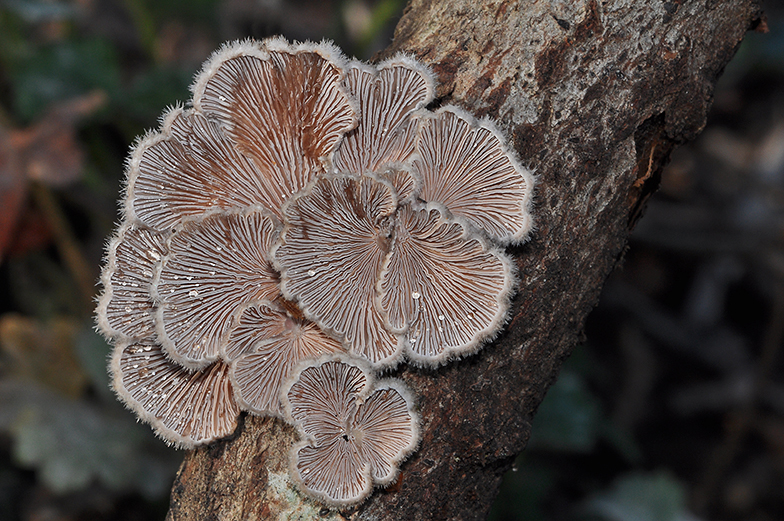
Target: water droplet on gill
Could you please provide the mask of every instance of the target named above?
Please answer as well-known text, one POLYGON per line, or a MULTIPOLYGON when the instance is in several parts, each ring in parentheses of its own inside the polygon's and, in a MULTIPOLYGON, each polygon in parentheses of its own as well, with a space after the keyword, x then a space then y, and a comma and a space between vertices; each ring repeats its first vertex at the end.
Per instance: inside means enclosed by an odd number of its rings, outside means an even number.
POLYGON ((307 274, 312 277, 316 275, 316 271, 311 269, 312 270, 308 270, 307 274))
POLYGON ((211 271, 208 273, 212 276, 215 276, 216 274, 216 272, 215 271, 211 271))
POLYGON ((124 308, 126 313, 130 313, 132 310, 131 306, 125 306, 125 308, 124 308))
POLYGON ((142 377, 147 376, 148 372, 149 374, 149 369, 145 367, 142 367, 139 371, 139 375, 142 377))
POLYGON ((440 321, 444 321, 445 320, 445 316, 440 314, 439 313, 438 318, 440 321))
POLYGON ((139 368, 139 364, 133 364, 132 367, 133 369, 137 369, 139 368))
POLYGON ((421 295, 419 292, 412 292, 411 297, 415 300, 416 300, 420 299, 421 295))
POLYGON ((178 280, 179 278, 179 276, 177 275, 173 275, 173 277, 171 277, 175 280, 178 280))
POLYGON ((148 345, 146 345, 143 349, 143 351, 148 352, 150 352, 152 350, 152 346, 148 345))
POLYGON ((198 291, 194 290, 192 290, 187 294, 191 297, 198 297, 199 294, 198 291))

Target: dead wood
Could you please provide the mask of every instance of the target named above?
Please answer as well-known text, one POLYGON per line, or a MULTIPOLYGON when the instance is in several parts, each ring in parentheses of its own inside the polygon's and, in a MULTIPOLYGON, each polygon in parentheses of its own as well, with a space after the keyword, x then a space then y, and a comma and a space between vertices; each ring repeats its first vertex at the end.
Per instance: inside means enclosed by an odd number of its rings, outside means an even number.
POLYGON ((536 230, 527 244, 511 250, 519 268, 520 282, 510 323, 502 335, 477 355, 434 371, 406 369, 397 374, 418 393, 424 434, 420 450, 403 466, 400 481, 354 510, 333 513, 296 494, 285 479, 287 451, 294 439, 294 431, 275 420, 247 417, 233 438, 187 454, 174 485, 168 520, 241 519, 483 519, 487 515, 503 475, 526 444, 533 415, 561 365, 580 338, 585 318, 598 300, 602 284, 621 257, 629 233, 657 185, 663 167, 674 147, 693 138, 703 129, 717 78, 734 54, 746 31, 764 23, 755 0, 650 2, 646 0, 562 2, 558 1, 412 0, 399 24, 392 44, 382 56, 405 50, 431 65, 439 80, 437 103, 456 103, 477 115, 494 117, 509 135, 522 162, 537 173, 535 205, 536 230))

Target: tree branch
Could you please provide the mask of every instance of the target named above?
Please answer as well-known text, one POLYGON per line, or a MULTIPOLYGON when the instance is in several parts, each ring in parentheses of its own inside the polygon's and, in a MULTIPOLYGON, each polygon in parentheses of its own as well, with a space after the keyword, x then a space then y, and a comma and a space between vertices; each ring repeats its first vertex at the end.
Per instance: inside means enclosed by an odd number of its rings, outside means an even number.
POLYGON ((479 116, 490 115, 507 131, 522 162, 536 172, 538 179, 535 201, 536 230, 527 244, 511 249, 519 268, 520 282, 510 323, 502 335, 477 355, 435 370, 401 369, 398 374, 418 395, 424 433, 420 450, 403 466, 399 481, 354 510, 333 513, 298 495, 286 480, 286 459, 295 432, 276 420, 247 417, 232 439, 188 453, 175 482, 168 519, 267 519, 286 516, 305 519, 482 519, 487 515, 503 475, 527 442, 534 413, 563 362, 580 338, 585 318, 598 299, 602 284, 620 258, 629 233, 658 182, 660 173, 674 146, 694 138, 703 129, 716 80, 736 50, 745 32, 759 24, 762 16, 754 0, 649 2, 645 0, 566 2, 489 2, 481 0, 413 0, 399 24, 392 44, 381 57, 405 50, 431 65, 440 82, 436 102, 457 104, 479 116))

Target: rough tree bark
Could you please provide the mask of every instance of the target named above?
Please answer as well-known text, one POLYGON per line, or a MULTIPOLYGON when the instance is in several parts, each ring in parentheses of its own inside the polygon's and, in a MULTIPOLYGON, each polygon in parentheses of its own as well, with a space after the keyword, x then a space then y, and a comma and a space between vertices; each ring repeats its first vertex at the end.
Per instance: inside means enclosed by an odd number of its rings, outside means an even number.
POLYGON ((169 521, 216 519, 483 519, 488 513, 503 474, 526 445, 534 412, 563 362, 580 338, 585 318, 597 301, 603 282, 621 257, 629 233, 651 193, 656 189, 661 170, 674 146, 694 138, 703 129, 715 82, 747 31, 764 23, 755 0, 659 0, 565 1, 412 0, 400 22, 392 45, 382 55, 408 51, 432 66, 439 80, 437 103, 455 103, 476 114, 493 116, 509 134, 523 163, 536 171, 538 181, 535 200, 536 230, 527 244, 511 250, 519 267, 520 283, 511 320, 503 335, 477 355, 434 371, 403 369, 398 374, 417 394, 424 426, 420 450, 404 464, 399 482, 352 511, 332 512, 298 495, 286 480, 286 457, 295 432, 277 420, 247 417, 231 439, 188 453, 173 486, 169 521))

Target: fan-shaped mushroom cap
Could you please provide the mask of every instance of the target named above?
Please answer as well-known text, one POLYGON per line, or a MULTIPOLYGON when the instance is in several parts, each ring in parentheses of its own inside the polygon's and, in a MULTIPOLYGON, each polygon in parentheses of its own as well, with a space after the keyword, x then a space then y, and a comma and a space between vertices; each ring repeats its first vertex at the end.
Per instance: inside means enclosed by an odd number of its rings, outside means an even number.
POLYGON ((413 401, 403 384, 394 380, 373 381, 368 368, 356 360, 343 356, 303 364, 283 391, 284 408, 305 440, 293 446, 290 465, 292 477, 305 491, 332 506, 346 506, 361 502, 371 493, 374 484, 386 485, 395 480, 400 463, 414 451, 419 441, 418 418, 413 411, 413 401))
POLYGON ((113 388, 123 402, 136 413, 140 419, 150 424, 158 435, 168 442, 182 448, 188 448, 207 443, 228 435, 234 431, 240 411, 234 401, 232 388, 228 375, 228 365, 218 362, 198 373, 190 372, 171 362, 164 354, 160 346, 145 342, 132 342, 120 341, 116 344, 111 364, 113 376, 113 388))
POLYGON ((390 183, 394 189, 398 197, 398 205, 406 204, 415 200, 416 191, 421 184, 421 180, 416 173, 412 171, 410 167, 406 165, 395 163, 386 164, 383 170, 375 173, 376 177, 384 180, 390 183))
POLYGON ((345 136, 334 156, 334 164, 337 172, 363 173, 380 171, 387 163, 403 163, 413 154, 417 122, 411 119, 411 114, 433 100, 434 92, 434 81, 430 72, 420 63, 404 55, 398 55, 374 67, 357 61, 352 62, 346 76, 349 92, 357 98, 359 105, 359 120, 356 128, 345 136))
POLYGON ((262 205, 279 215, 280 197, 275 186, 265 181, 264 177, 253 162, 238 152, 226 138, 216 124, 197 112, 176 107, 164 117, 161 133, 151 133, 136 145, 129 163, 126 214, 157 230, 169 230, 186 218, 203 215, 216 209, 230 210, 262 205))
POLYGON ((150 292, 155 269, 165 252, 165 236, 150 230, 140 229, 133 225, 126 224, 120 228, 110 243, 102 277, 103 290, 97 309, 98 326, 104 334, 110 337, 121 335, 137 339, 154 338, 153 305, 150 292))
POLYGON ((168 247, 170 253, 163 259, 153 290, 159 302, 156 317, 158 337, 166 351, 173 360, 190 369, 199 369, 217 360, 230 329, 232 316, 242 304, 263 299, 271 299, 278 295, 278 278, 268 259, 268 253, 276 235, 276 227, 272 219, 263 212, 252 210, 244 213, 210 215, 201 220, 183 223, 181 230, 171 236, 168 247))
POLYGON ((433 114, 422 114, 423 122, 417 139, 417 155, 413 160, 413 171, 421 177, 422 185, 418 195, 425 201, 443 204, 453 215, 465 218, 471 224, 486 232, 489 236, 503 243, 513 243, 523 241, 533 225, 529 209, 533 191, 533 175, 517 162, 501 134, 489 120, 478 122, 470 115, 454 106, 445 106, 433 114))
POLYGON ((436 205, 431 204, 420 209, 407 205, 398 209, 395 245, 380 283, 380 301, 393 329, 407 329, 407 355, 411 361, 425 365, 438 365, 455 356, 473 353, 487 339, 499 330, 505 319, 514 282, 512 263, 501 251, 489 248, 480 237, 474 234, 458 219, 448 219, 446 212, 436 205))
POLYGON ((324 171, 323 160, 331 155, 345 133, 356 125, 354 106, 343 87, 343 69, 345 61, 338 49, 329 44, 290 44, 282 39, 270 39, 262 43, 238 42, 225 46, 206 63, 194 86, 194 106, 209 118, 214 119, 239 151, 254 162, 262 176, 262 184, 266 186, 272 209, 281 208, 285 199, 308 185, 315 175, 324 171))
POLYGON ((297 301, 306 316, 320 325, 325 331, 342 339, 351 353, 366 358, 378 366, 388 366, 396 363, 402 350, 402 338, 385 330, 385 318, 376 300, 376 284, 380 276, 380 271, 392 247, 391 231, 397 196, 388 183, 368 176, 320 176, 310 189, 291 199, 284 209, 284 228, 272 254, 281 274, 281 289, 286 298, 297 301))
POLYGON ((291 316, 283 309, 269 302, 259 302, 247 306, 240 312, 227 344, 227 353, 241 353, 232 364, 230 375, 235 388, 238 403, 244 409, 255 414, 283 416, 280 395, 281 384, 287 379, 295 366, 305 359, 317 359, 324 355, 344 351, 343 346, 337 341, 325 335, 316 324, 302 317, 291 316))

